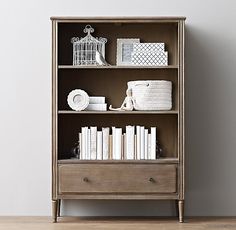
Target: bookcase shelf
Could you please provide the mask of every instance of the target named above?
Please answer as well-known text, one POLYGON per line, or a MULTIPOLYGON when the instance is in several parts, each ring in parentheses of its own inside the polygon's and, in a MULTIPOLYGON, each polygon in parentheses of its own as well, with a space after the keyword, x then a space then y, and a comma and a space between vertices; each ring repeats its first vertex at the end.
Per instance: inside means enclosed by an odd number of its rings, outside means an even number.
POLYGON ((159 66, 127 66, 119 66, 115 65, 105 66, 83 66, 65 65, 60 65, 59 64, 58 69, 178 69, 178 65, 159 66))
POLYGON ((179 162, 178 158, 158 158, 160 159, 152 160, 87 160, 69 159, 64 159, 58 160, 58 164, 89 164, 87 163, 92 164, 128 164, 132 163, 139 164, 167 164, 165 163, 175 164, 179 162))
POLYGON ((183 223, 184 185, 184 25, 185 17, 177 17, 97 18, 64 17, 52 17, 52 144, 52 193, 53 219, 56 223, 60 207, 61 199, 141 199, 158 199, 175 200, 178 204, 179 221, 183 223), (161 157, 155 160, 80 160, 71 158, 71 150, 78 140, 78 134, 82 127, 96 126, 99 131, 104 127, 120 127, 121 133, 125 131, 127 125, 140 125, 150 130, 151 127, 157 127, 158 142, 164 151, 161 157), (172 82, 172 110, 168 111, 72 111, 67 103, 67 96, 74 89, 83 89, 91 96, 105 96, 107 104, 119 108, 124 99, 128 81, 137 80, 166 80, 172 82), (116 66, 117 38, 140 38, 142 42, 164 42, 168 53, 168 66, 116 66), (73 61, 71 37, 84 37, 83 29, 89 23, 95 30, 94 37, 101 36, 107 38, 105 59, 111 65, 107 66, 72 66, 73 61))
POLYGON ((179 70, 172 68, 168 69, 160 68, 154 69, 150 68, 130 69, 123 68, 113 69, 91 68, 83 68, 79 69, 58 69, 58 92, 60 92, 58 95, 58 110, 66 110, 70 109, 67 103, 67 97, 71 90, 77 88, 83 89, 91 96, 96 96, 100 95, 106 97, 106 103, 109 105, 113 105, 113 107, 120 107, 124 99, 128 81, 137 80, 167 80, 172 82, 173 89, 172 98, 173 96, 172 105, 173 103, 172 110, 179 111, 179 98, 178 100, 179 92, 179 80, 178 82, 179 74, 179 70))
POLYGON ((105 114, 103 115, 116 114, 124 115, 127 114, 159 114, 178 114, 178 112, 177 110, 163 111, 78 111, 64 110, 60 110, 59 109, 58 114, 105 114))

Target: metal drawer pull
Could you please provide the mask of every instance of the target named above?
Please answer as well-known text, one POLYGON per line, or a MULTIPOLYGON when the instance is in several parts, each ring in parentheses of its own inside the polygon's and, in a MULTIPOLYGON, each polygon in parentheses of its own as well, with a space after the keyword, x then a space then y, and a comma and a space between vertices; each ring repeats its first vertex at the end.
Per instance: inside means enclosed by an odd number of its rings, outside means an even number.
POLYGON ((83 180, 85 182, 89 182, 89 179, 86 177, 84 177, 83 180))
POLYGON ((149 179, 149 182, 155 183, 155 181, 151 176, 149 179))

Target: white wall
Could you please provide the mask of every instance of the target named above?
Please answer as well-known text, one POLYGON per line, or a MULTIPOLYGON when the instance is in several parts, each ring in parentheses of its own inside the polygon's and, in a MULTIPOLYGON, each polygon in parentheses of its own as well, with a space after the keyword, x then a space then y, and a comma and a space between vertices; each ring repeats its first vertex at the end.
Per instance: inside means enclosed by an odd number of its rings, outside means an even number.
MULTIPOLYGON (((0 0, 0 106, 1 110, 0 123, 0 215, 50 215, 51 167, 50 159, 51 95, 51 25, 49 17, 53 15, 98 16, 134 16, 183 15, 187 17, 186 46, 186 156, 186 185, 186 215, 236 215, 236 166, 236 156, 235 152, 236 128, 235 104, 236 94, 235 90, 236 80, 236 40, 235 19, 236 3, 232 0, 207 0, 203 1, 195 0, 152 0, 146 1, 140 0, 120 1, 102 0, 98 1, 54 0, 0 0)), ((102 201, 69 201, 62 204, 64 214, 95 215, 152 215, 175 214, 171 209, 175 206, 169 202, 102 201)))

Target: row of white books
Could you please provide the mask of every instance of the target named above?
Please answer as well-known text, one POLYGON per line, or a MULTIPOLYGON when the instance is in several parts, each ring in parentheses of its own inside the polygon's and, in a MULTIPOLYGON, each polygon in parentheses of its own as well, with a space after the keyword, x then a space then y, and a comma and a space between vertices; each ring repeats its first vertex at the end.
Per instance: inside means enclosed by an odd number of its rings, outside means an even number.
POLYGON ((125 127, 125 133, 122 134, 122 128, 112 127, 105 127, 100 131, 95 127, 82 127, 79 134, 80 152, 80 159, 83 160, 156 160, 156 127, 151 127, 150 130, 142 126, 132 126, 130 125, 125 127))

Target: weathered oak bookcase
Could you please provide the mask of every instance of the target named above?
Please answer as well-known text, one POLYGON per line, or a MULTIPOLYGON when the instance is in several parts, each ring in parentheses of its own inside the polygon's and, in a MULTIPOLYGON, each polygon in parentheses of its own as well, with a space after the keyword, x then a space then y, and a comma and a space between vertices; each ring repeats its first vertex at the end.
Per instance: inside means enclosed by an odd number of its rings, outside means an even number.
POLYGON ((52 17, 52 143, 52 195, 53 219, 55 223, 60 215, 60 204, 62 199, 92 199, 157 200, 162 199, 175 201, 178 207, 179 221, 183 223, 184 193, 184 21, 185 17, 174 17, 100 18, 60 17, 52 17), (108 160, 104 161, 92 160, 76 160, 70 159, 70 149, 78 138, 78 133, 82 126, 109 127, 113 126, 125 128, 128 124, 135 125, 142 125, 146 127, 156 126, 158 131, 157 135, 164 151, 163 157, 156 160, 108 160), (89 111, 74 112, 67 106, 67 96, 70 91, 77 88, 83 89, 91 95, 102 95, 106 97, 108 104, 119 107, 123 100, 128 80, 151 80, 170 80, 173 84, 173 107, 171 111, 131 111, 127 112, 107 111, 103 112, 89 111), (165 67, 151 66, 116 66, 116 44, 117 38, 140 38, 142 42, 164 42, 169 53, 169 65, 165 67), (106 46, 106 60, 112 65, 108 66, 73 66, 71 38, 75 36, 84 37, 83 30, 88 23, 95 29, 94 35, 105 37, 109 40, 106 46))

